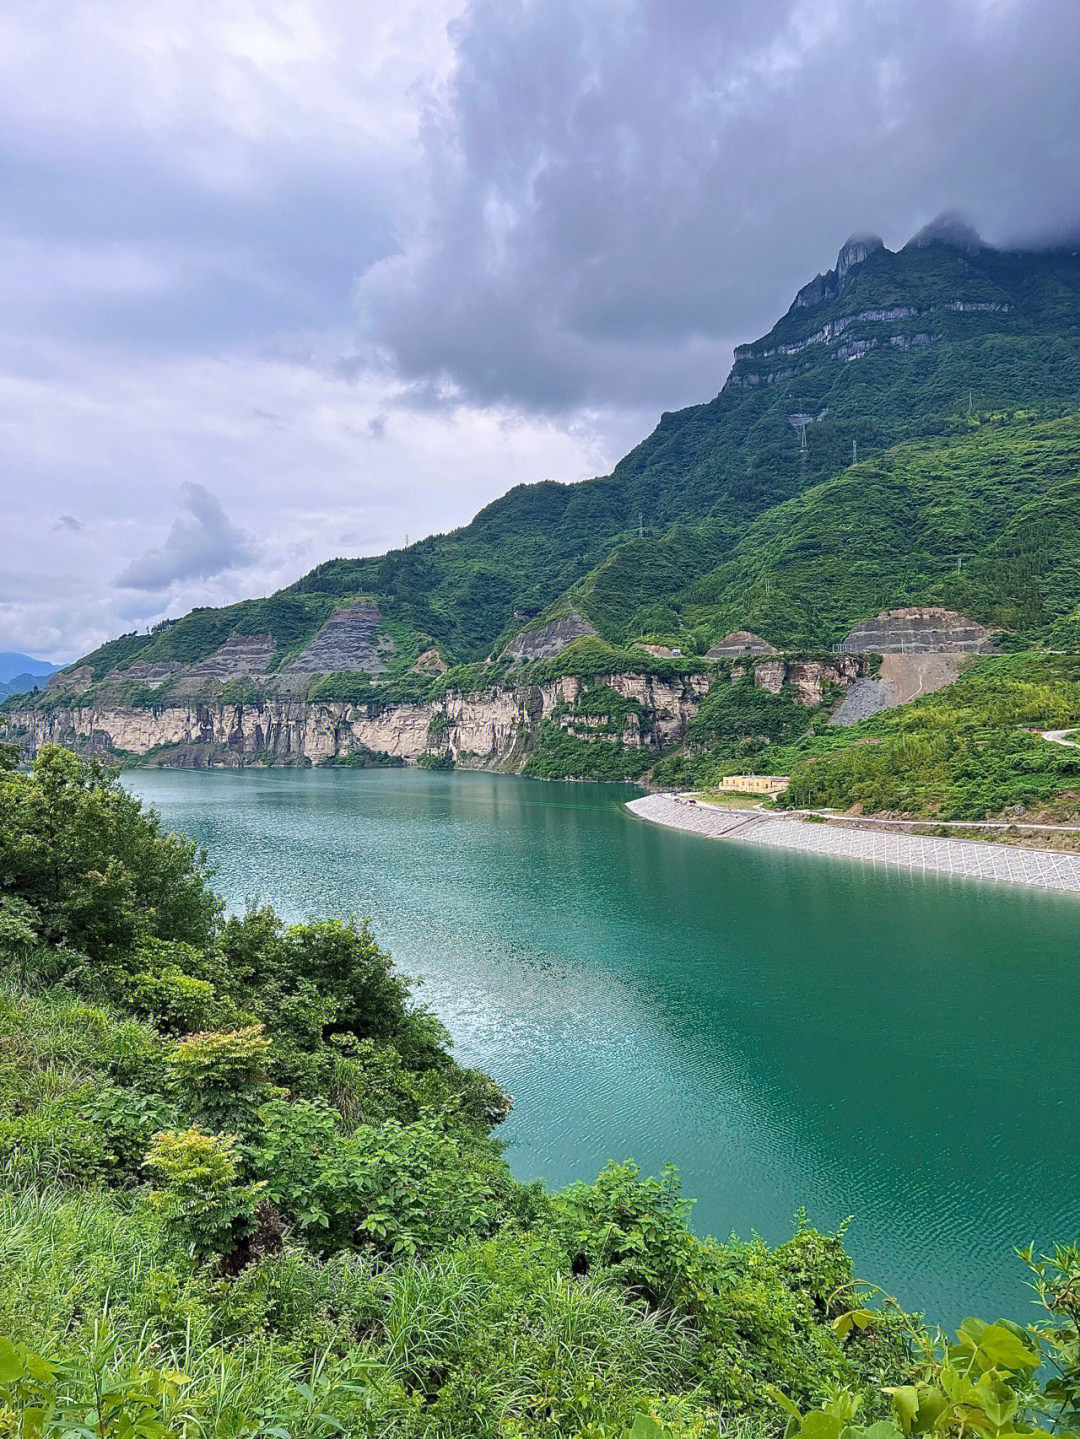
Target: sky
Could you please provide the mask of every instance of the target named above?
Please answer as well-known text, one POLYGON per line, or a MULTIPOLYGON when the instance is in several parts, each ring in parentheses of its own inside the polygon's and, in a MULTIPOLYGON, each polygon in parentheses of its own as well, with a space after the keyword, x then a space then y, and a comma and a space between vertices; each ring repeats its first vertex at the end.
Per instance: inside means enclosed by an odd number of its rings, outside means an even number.
POLYGON ((106 638, 203 605, 267 593, 334 555, 372 554, 460 524, 514 483, 602 474, 668 410, 713 397, 722 386, 734 345, 762 334, 852 232, 878 231, 894 249, 943 208, 961 210, 991 244, 1040 243, 1075 233, 1080 216, 1080 12, 1073 0, 399 0, 16 0, 0 11, 0 241, 5 290, 0 345, 0 647, 67 661, 106 638))

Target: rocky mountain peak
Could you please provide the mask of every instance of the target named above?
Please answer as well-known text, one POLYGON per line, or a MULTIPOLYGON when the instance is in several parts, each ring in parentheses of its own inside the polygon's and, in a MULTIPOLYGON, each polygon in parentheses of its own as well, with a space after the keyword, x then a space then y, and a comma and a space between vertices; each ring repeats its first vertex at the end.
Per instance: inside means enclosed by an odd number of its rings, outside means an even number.
POLYGON ((868 255, 883 247, 884 243, 880 236, 869 234, 852 234, 839 251, 836 265, 831 271, 818 275, 799 290, 792 305, 793 309, 812 306, 829 299, 834 299, 844 289, 847 275, 853 267, 866 259, 868 255))
POLYGON ((968 254, 974 254, 987 248, 972 224, 958 212, 948 211, 942 213, 916 233, 904 246, 905 250, 921 248, 935 242, 943 243, 968 254))
POLYGON ((862 262, 873 252, 884 247, 883 239, 879 235, 867 234, 853 234, 846 241, 839 252, 836 266, 837 284, 838 290, 843 290, 846 276, 853 266, 862 262))

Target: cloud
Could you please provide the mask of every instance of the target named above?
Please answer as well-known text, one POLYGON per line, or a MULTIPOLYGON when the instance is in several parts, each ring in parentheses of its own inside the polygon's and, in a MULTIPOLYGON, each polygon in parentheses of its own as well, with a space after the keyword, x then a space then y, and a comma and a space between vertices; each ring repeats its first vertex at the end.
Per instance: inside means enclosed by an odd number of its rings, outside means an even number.
POLYGON ((231 570, 251 564, 258 558, 259 550, 251 537, 228 520, 218 499, 200 484, 186 482, 181 491, 182 504, 187 512, 174 521, 167 538, 161 548, 151 548, 116 575, 112 582, 116 588, 160 595, 182 581, 215 579, 231 570))
POLYGON ((721 387, 734 343, 760 335, 853 230, 877 230, 896 246, 943 208, 962 207, 991 242, 1078 234, 1080 95, 1074 0, 596 0, 403 0, 378 14, 349 0, 109 0, 107 26, 91 0, 0 8, 0 256, 8 301, 0 344, 0 416, 11 473, 0 559, 0 644, 66 659, 125 627, 278 587, 343 546, 367 553, 467 521, 479 506, 518 482, 602 473, 669 408, 710 397, 721 387), (169 533, 160 500, 194 476, 213 476, 212 494, 188 504, 169 533))
POLYGON ((54 530, 65 530, 77 532, 83 528, 82 523, 72 516, 67 514, 61 515, 53 526, 54 530))
POLYGON ((565 411, 587 404, 673 406, 718 390, 735 341, 754 338, 788 305, 796 287, 831 262, 848 232, 870 228, 897 246, 937 211, 956 204, 970 213, 990 240, 1057 232, 1076 221, 1080 204, 1080 95, 1075 0, 915 0, 899 8, 868 0, 762 0, 753 6, 702 0, 630 0, 584 7, 576 0, 473 0, 453 29, 456 64, 445 90, 431 95, 422 132, 427 170, 426 202, 399 253, 373 262, 357 282, 363 332, 410 378, 438 377, 474 400, 565 411))

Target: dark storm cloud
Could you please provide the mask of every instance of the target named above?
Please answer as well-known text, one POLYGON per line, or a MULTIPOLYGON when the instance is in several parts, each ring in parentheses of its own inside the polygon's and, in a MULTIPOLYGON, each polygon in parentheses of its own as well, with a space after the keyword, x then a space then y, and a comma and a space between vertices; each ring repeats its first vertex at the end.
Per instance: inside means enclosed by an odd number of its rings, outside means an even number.
POLYGON ((798 285, 831 262, 850 230, 878 230, 894 247, 943 207, 964 209, 993 243, 1030 240, 1075 228, 1080 200, 1080 27, 1075 0, 946 0, 720 3, 715 0, 638 0, 583 6, 575 0, 474 0, 453 31, 459 61, 449 92, 426 116, 427 209, 399 255, 373 265, 357 287, 365 331, 411 379, 441 375, 466 396, 560 410, 585 405, 670 405, 716 391, 733 341, 754 337, 787 305, 798 285))
POLYGON ((113 580, 114 587, 150 594, 162 594, 181 581, 213 579, 232 569, 252 563, 258 557, 258 548, 247 534, 229 521, 218 499, 200 484, 188 483, 181 488, 181 500, 186 513, 176 518, 163 545, 150 549, 123 569, 113 580))

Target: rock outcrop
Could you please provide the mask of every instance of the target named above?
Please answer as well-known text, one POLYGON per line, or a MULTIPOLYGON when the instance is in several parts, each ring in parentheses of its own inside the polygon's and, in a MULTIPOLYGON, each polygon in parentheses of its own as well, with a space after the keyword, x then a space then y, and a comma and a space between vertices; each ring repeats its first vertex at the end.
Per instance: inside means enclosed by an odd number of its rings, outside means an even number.
POLYGON ((382 614, 375 603, 363 601, 335 611, 305 648, 284 667, 283 674, 290 676, 317 676, 343 672, 362 672, 371 675, 381 673, 385 668, 384 658, 394 650, 394 644, 389 635, 380 632, 382 614))
POLYGON ((836 298, 844 289, 849 272, 876 250, 883 248, 884 241, 878 235, 851 235, 841 248, 834 270, 818 275, 799 290, 792 305, 792 309, 811 307, 827 300, 836 298))
POLYGON ((856 682, 863 666, 856 656, 836 655, 826 660, 788 660, 778 657, 761 660, 754 667, 753 677, 755 686, 778 695, 786 684, 791 688, 799 702, 809 707, 820 705, 833 689, 846 689, 856 682))
POLYGON ((502 657, 518 660, 552 658, 574 640, 586 636, 596 636, 597 630, 579 614, 572 611, 569 615, 553 620, 534 630, 521 631, 505 648, 502 657))
MULTIPOLYGON (((49 740, 111 756, 128 755, 152 764, 199 767, 263 764, 325 764, 370 752, 413 763, 434 749, 445 751, 460 764, 517 772, 524 766, 545 720, 577 734, 603 730, 603 738, 619 738, 625 746, 657 750, 681 743, 711 684, 728 682, 714 672, 691 673, 668 681, 643 672, 597 674, 587 680, 568 674, 541 685, 499 684, 475 693, 452 692, 424 703, 313 702, 278 694, 239 704, 200 700, 146 707, 110 703, 107 699, 15 711, 5 717, 9 735, 20 742, 29 756, 49 740), (606 689, 629 704, 617 734, 590 707, 577 707, 584 694, 606 689)), ((861 664, 856 657, 838 657, 834 664, 765 658, 758 662, 757 683, 777 694, 786 682, 799 703, 818 705, 828 685, 851 683, 861 664)))

